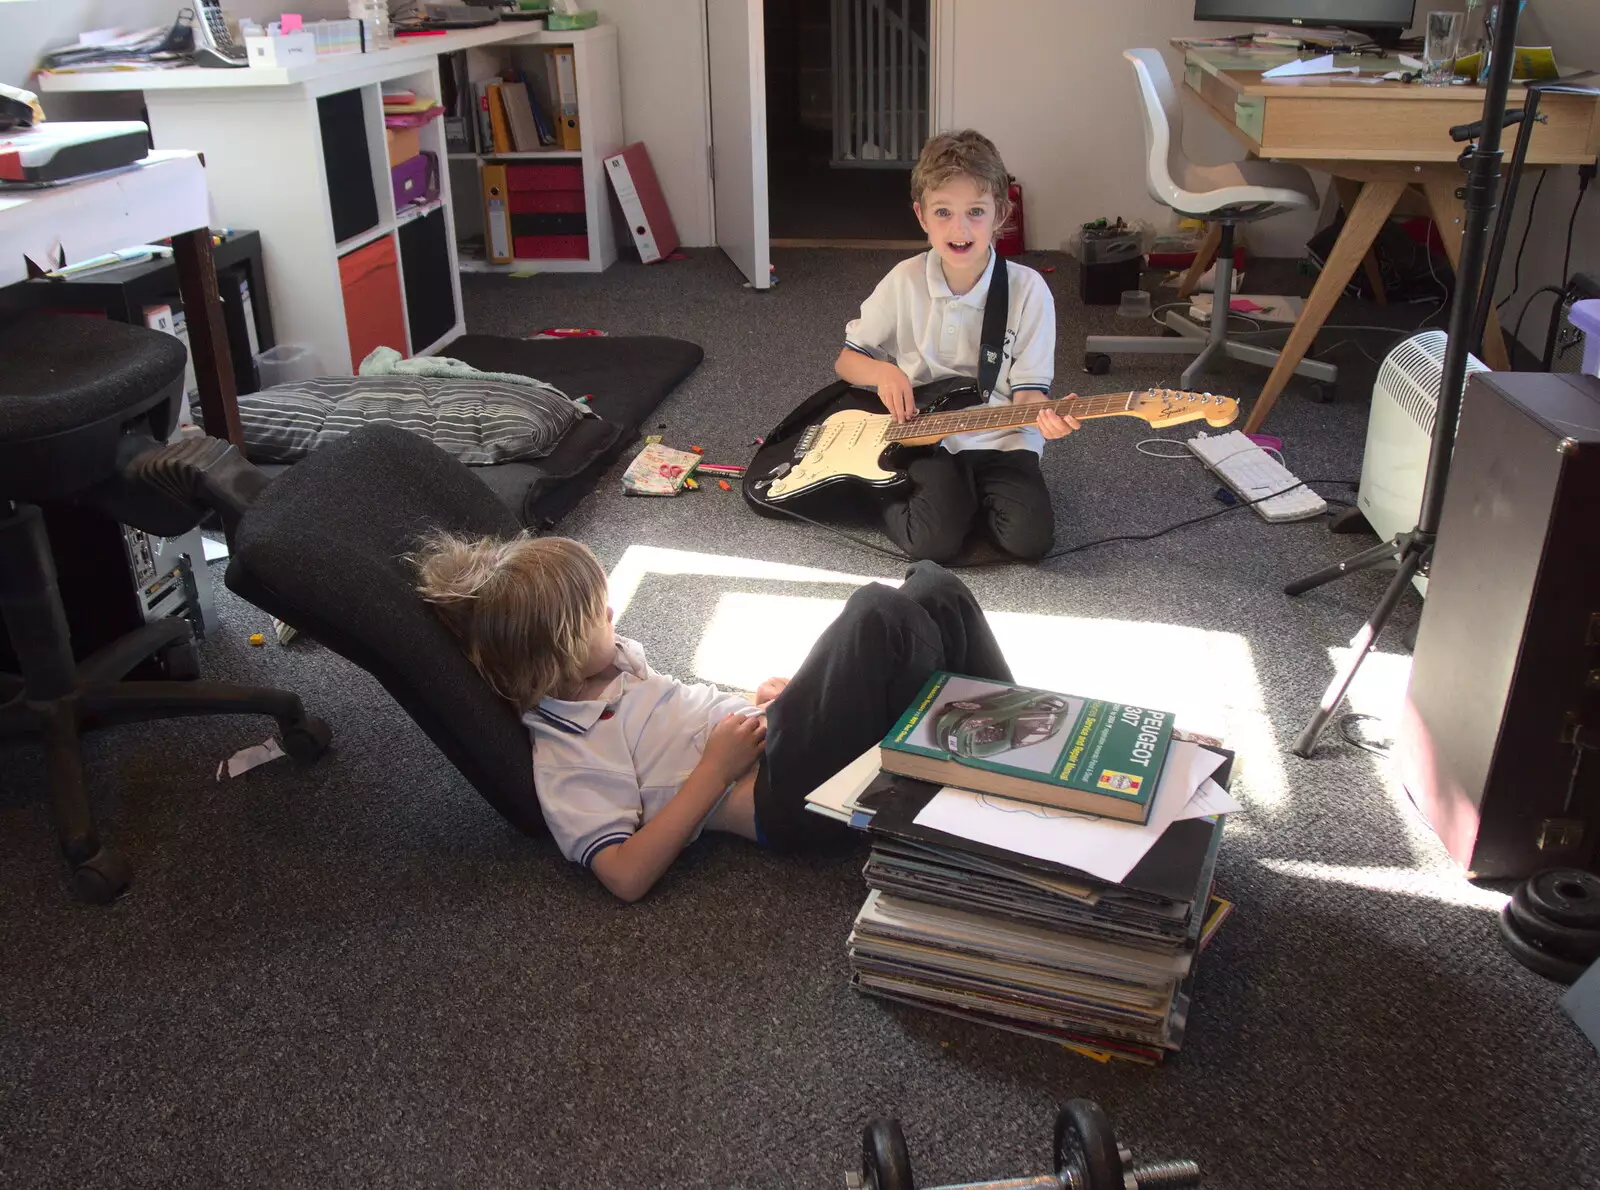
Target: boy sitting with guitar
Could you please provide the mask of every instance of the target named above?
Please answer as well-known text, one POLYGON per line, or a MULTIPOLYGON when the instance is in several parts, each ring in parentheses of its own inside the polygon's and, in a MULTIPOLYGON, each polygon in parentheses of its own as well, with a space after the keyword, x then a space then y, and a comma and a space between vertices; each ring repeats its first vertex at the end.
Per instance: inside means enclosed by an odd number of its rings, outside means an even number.
MULTIPOLYGON (((1051 291, 1036 270, 999 260, 991 241, 1011 213, 1006 169, 993 143, 974 130, 937 135, 928 141, 911 176, 913 208, 930 241, 930 251, 900 263, 880 282, 846 330, 846 346, 836 362, 836 373, 849 384, 875 389, 896 423, 906 422, 916 411, 912 387, 951 376, 978 377, 985 304, 996 276, 995 297, 1005 296, 1004 345, 995 382, 986 395, 990 406, 1046 401, 1054 371, 1055 313, 1051 291)), ((1029 561, 1047 554, 1054 538, 1051 500, 1039 467, 1044 438, 1061 438, 1080 427, 1076 418, 1041 408, 1033 425, 954 435, 909 462, 909 487, 885 505, 885 531, 911 558, 946 561, 955 557, 980 513, 987 532, 1002 551, 1029 561)))

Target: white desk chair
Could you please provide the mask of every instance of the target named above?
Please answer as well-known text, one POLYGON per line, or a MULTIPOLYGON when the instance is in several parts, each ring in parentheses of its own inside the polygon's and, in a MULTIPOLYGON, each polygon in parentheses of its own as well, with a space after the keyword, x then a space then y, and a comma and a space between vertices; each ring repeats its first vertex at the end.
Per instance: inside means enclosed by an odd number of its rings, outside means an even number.
MULTIPOLYGON (((1203 326, 1175 311, 1167 311, 1164 323, 1179 336, 1090 336, 1086 342, 1086 367, 1094 373, 1108 371, 1109 359, 1095 359, 1117 353, 1194 355, 1178 386, 1188 390, 1213 359, 1222 354, 1270 368, 1279 360, 1277 351, 1227 338, 1227 314, 1231 304, 1235 225, 1319 205, 1310 175, 1298 166, 1253 159, 1212 166, 1196 165, 1185 156, 1181 147, 1182 115, 1180 103, 1160 51, 1146 48, 1126 50, 1124 55, 1134 67, 1141 103, 1147 153, 1147 187, 1152 198, 1182 215, 1221 224, 1209 326, 1203 326)), ((1306 358, 1294 371, 1319 381, 1332 382, 1338 377, 1335 366, 1306 358)))

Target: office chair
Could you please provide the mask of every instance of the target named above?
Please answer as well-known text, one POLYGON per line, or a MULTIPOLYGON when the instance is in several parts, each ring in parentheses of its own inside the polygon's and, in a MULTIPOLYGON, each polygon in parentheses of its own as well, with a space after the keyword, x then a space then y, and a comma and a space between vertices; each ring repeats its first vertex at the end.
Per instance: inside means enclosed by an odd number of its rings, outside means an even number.
MULTIPOLYGON (((1090 336, 1086 342, 1085 368, 1098 374, 1108 370, 1110 354, 1124 353, 1194 355, 1177 386, 1188 390, 1216 358, 1222 355, 1271 368, 1278 362, 1278 351, 1228 338, 1226 312, 1231 306, 1235 226, 1319 205, 1310 174, 1296 165, 1251 159, 1204 167, 1188 160, 1182 149, 1182 110, 1160 51, 1146 48, 1126 50, 1123 55, 1133 66, 1141 103, 1147 155, 1147 188, 1152 198, 1182 215, 1220 224, 1210 325, 1205 327, 1174 311, 1167 311, 1164 322, 1177 336, 1090 336)), ((1297 374, 1330 383, 1338 378, 1335 366, 1306 358, 1295 369, 1297 374)))
POLYGON ((306 714, 298 696, 279 690, 200 680, 190 623, 179 616, 156 620, 122 636, 81 661, 76 661, 41 505, 68 504, 91 507, 120 522, 159 536, 177 536, 195 527, 203 511, 132 475, 138 458, 164 443, 177 423, 187 354, 178 340, 161 332, 87 316, 39 316, 0 326, 0 535, 0 612, 19 663, 18 675, 0 674, 0 734, 42 737, 60 841, 76 893, 82 900, 106 904, 127 888, 132 872, 123 855, 101 842, 89 804, 80 749, 82 733, 95 728, 180 716, 253 713, 276 718, 283 747, 295 760, 308 761, 323 753, 329 742, 328 726, 306 714), (126 674, 152 656, 161 659, 169 680, 125 681, 126 674))

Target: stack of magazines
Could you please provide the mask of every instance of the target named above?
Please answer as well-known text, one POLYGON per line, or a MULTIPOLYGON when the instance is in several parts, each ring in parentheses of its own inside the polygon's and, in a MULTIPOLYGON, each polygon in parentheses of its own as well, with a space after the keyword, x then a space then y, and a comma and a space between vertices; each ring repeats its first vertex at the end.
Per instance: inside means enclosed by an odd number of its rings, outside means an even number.
POLYGON ((810 808, 868 830, 873 844, 864 875, 871 890, 848 939, 853 986, 866 993, 1059 1043, 1092 1056, 1154 1063, 1181 1046, 1201 952, 1232 907, 1211 890, 1226 814, 1239 808, 1225 790, 1232 759, 1215 741, 1173 730, 1171 714, 949 674, 937 674, 884 742, 811 796, 810 808))

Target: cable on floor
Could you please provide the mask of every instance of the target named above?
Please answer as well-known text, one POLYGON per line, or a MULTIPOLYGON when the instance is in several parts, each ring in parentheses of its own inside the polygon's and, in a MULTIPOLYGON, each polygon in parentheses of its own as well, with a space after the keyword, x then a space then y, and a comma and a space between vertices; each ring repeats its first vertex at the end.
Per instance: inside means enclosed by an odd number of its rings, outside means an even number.
POLYGON ((1378 716, 1357 712, 1347 712, 1338 718, 1335 724, 1340 735, 1346 742, 1380 757, 1389 757, 1393 755, 1394 741, 1388 738, 1376 741, 1371 741, 1360 738, 1355 730, 1360 723, 1370 722, 1382 724, 1384 721, 1378 716))

